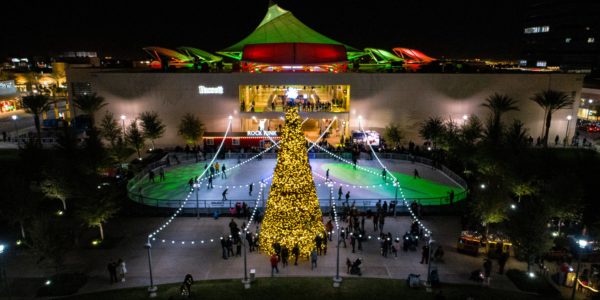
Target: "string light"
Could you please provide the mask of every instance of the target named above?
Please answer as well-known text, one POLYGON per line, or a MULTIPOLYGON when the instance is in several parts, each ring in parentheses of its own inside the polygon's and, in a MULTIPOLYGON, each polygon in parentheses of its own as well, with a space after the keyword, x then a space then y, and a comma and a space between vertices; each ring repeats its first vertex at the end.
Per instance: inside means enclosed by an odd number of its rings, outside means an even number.
MULTIPOLYGON (((389 172, 386 166, 382 162, 373 148, 371 144, 367 140, 367 144, 371 151, 373 155, 376 159, 381 167, 393 178, 393 182, 396 187, 399 191, 404 204, 413 218, 417 223, 425 232, 426 237, 431 236, 431 232, 420 220, 415 214, 410 207, 407 201, 403 190, 399 182, 392 172, 389 172)), ((367 136, 362 126, 361 119, 363 119, 359 117, 359 128, 362 132, 365 137, 367 136)))
MULTIPOLYGON (((153 232, 148 235, 148 241, 159 233, 167 227, 171 222, 173 220, 177 217, 189 199, 194 190, 193 186, 191 190, 188 194, 185 199, 182 203, 177 211, 173 214, 169 220, 153 232)), ((225 140, 230 130, 232 122, 232 118, 229 118, 229 123, 228 121, 227 129, 224 135, 224 138, 218 148, 214 156, 210 162, 211 166, 214 161, 215 161, 223 147, 225 140)), ((208 168, 204 169, 200 176, 201 178, 208 170, 208 168)))
POLYGON ((274 253, 273 244, 278 243, 283 247, 291 249, 298 245, 301 256, 308 256, 314 247, 314 240, 317 235, 322 235, 325 230, 322 220, 322 215, 318 198, 308 159, 299 115, 296 107, 291 107, 286 111, 285 118, 286 122, 281 135, 280 150, 277 157, 277 163, 266 207, 266 211, 259 238, 260 247, 263 252, 270 254, 274 253))

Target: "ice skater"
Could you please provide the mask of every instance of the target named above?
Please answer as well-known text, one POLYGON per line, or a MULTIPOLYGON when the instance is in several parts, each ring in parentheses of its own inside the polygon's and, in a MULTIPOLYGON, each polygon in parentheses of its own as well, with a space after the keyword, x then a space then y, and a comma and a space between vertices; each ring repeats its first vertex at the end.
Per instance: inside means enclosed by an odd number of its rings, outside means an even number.
POLYGON ((253 183, 250 183, 249 186, 249 196, 252 196, 253 188, 253 183))
POLYGON ((227 188, 223 191, 222 196, 222 201, 226 201, 228 200, 226 196, 227 196, 228 190, 227 188))

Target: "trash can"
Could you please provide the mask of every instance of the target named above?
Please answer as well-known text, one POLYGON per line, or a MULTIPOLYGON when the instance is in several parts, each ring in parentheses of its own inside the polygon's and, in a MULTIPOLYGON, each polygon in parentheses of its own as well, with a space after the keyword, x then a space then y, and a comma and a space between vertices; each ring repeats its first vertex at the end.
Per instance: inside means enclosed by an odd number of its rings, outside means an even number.
POLYGON ((250 272, 249 277, 251 281, 254 281, 256 276, 256 270, 254 269, 250 269, 250 272))

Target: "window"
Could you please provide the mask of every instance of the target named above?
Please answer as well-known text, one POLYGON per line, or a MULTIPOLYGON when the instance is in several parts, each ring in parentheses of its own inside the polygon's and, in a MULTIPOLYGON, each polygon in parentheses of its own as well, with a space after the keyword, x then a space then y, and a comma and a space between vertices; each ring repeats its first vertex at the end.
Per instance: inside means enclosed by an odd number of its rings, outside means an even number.
POLYGON ((588 37, 587 42, 588 43, 594 43, 595 42, 595 38, 593 37, 588 37))
POLYGON ((238 138, 232 138, 232 145, 235 146, 239 146, 240 144, 240 139, 238 138))
POLYGON ((545 61, 537 61, 536 64, 537 67, 545 67, 547 66, 547 62, 545 61))
POLYGON ((550 30, 550 26, 546 25, 542 26, 537 26, 524 28, 524 33, 527 34, 532 34, 549 32, 550 30))
POLYGON ((212 138, 207 138, 206 141, 206 145, 213 146, 214 144, 214 139, 212 138))
POLYGON ((572 38, 568 37, 566 38, 565 39, 565 43, 570 43, 572 40, 572 38))

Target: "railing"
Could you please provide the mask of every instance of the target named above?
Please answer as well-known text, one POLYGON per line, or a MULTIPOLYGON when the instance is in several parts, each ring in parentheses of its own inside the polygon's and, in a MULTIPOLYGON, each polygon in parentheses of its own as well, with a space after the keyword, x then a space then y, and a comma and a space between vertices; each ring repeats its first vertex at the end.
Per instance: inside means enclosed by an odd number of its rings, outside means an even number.
MULTIPOLYGON (((149 171, 168 166, 167 161, 167 157, 171 157, 170 165, 174 164, 174 157, 177 156, 181 165, 186 164, 210 160, 214 155, 214 153, 207 153, 205 158, 200 153, 197 159, 196 154, 192 152, 188 153, 182 152, 174 152, 167 154, 158 161, 148 165, 145 169, 129 181, 128 188, 128 194, 129 198, 139 203, 150 206, 172 208, 179 208, 185 199, 159 199, 148 197, 135 191, 134 187, 147 176, 149 171)), ((228 200, 224 202, 219 199, 214 200, 200 199, 197 201, 192 196, 186 205, 186 209, 196 206, 198 201, 198 208, 206 210, 214 209, 226 209, 236 202, 246 202, 247 205, 254 204, 257 199, 239 200, 228 200)), ((433 160, 408 154, 392 153, 377 153, 381 159, 390 159, 408 161, 415 163, 419 163, 434 167, 433 160)), ((463 188, 463 190, 455 195, 454 201, 456 202, 464 199, 467 195, 467 184, 465 180, 449 169, 442 165, 440 169, 441 171, 463 188)), ((420 204, 425 206, 436 205, 445 205, 449 204, 449 196, 426 198, 407 198, 406 200, 410 202, 415 201, 420 204)), ((365 210, 374 207, 379 198, 375 199, 353 199, 357 207, 361 207, 365 210)), ((236 159, 240 160, 249 159, 258 153, 224 153, 225 159, 236 159)), ((309 159, 329 159, 333 158, 329 154, 322 152, 308 152, 309 159)), ((276 159, 277 153, 269 152, 262 155, 256 159, 276 159)), ((351 159, 352 154, 348 152, 338 152, 337 155, 347 159, 351 159)), ((329 204, 324 206, 323 203, 329 203, 329 199, 320 199, 321 206, 323 210, 330 209, 329 204)), ((369 153, 361 153, 361 159, 371 159, 369 153)), ((394 201, 396 198, 381 198, 382 201, 394 201)), ((402 199, 398 198, 398 204, 402 203, 402 199)))
MULTIPOLYGON (((257 199, 229 199, 225 201, 221 199, 196 199, 196 195, 194 194, 188 199, 183 212, 196 212, 197 209, 202 213, 212 213, 213 211, 226 212, 230 212, 230 210, 235 208, 237 203, 246 203, 247 207, 254 208, 257 199)), ((343 200, 334 199, 339 209, 345 205, 349 206, 354 205, 361 211, 374 210, 378 201, 381 200, 382 205, 385 200, 389 204, 395 200, 397 204, 395 209, 399 212, 403 212, 407 208, 402 208, 404 205, 401 198, 352 199, 347 202, 343 200)), ((129 192, 129 198, 143 205, 154 207, 179 209, 186 199, 162 199, 147 197, 140 194, 129 192)), ((406 198, 409 203, 415 202, 424 206, 432 206, 449 205, 449 197, 434 197, 430 198, 406 198)), ((331 210, 332 204, 329 198, 320 198, 319 201, 322 212, 327 214, 331 210)), ((466 190, 455 195, 455 202, 466 198, 466 190)), ((264 212, 265 206, 263 201, 259 201, 259 208, 264 212)))

